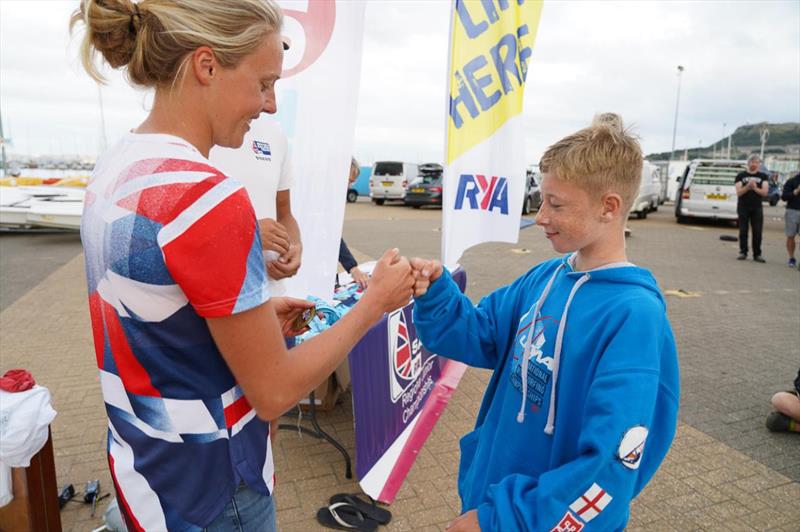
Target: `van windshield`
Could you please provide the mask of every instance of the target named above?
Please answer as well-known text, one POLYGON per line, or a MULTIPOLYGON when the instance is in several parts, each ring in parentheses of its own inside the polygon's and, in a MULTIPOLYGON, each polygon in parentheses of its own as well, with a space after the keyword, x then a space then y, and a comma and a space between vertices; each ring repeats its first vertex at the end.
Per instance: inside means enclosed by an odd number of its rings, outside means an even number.
POLYGON ((729 186, 733 186, 735 182, 735 178, 738 173, 744 170, 743 166, 735 165, 726 166, 716 165, 702 165, 697 167, 692 178, 692 183, 700 185, 729 186))
POLYGON ((374 175, 402 175, 403 171, 403 166, 401 162, 377 162, 375 167, 374 175))

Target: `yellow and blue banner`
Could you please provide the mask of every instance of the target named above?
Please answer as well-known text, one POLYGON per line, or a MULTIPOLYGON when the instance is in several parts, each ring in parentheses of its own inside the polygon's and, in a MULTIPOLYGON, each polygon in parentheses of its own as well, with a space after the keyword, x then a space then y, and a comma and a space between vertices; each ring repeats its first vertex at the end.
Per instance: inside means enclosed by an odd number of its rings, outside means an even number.
POLYGON ((463 252, 471 246, 488 241, 516 242, 519 234, 519 224, 525 188, 524 132, 522 119, 524 89, 542 8, 542 0, 454 0, 451 18, 446 145, 446 164, 444 176, 442 260, 449 268, 455 268, 463 252))

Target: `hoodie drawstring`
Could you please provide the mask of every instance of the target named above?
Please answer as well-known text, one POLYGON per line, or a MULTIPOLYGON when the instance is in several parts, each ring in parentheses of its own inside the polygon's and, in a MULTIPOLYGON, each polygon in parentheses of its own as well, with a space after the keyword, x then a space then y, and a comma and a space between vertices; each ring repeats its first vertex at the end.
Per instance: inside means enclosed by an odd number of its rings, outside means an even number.
MULTIPOLYGON (((567 319, 568 311, 575 294, 582 285, 590 279, 590 275, 586 273, 573 286, 566 302, 559 324, 553 355, 551 394, 547 422, 543 432, 549 435, 553 434, 554 428, 556 397, 556 390, 563 338, 567 319)), ((558 274, 564 267, 563 262, 554 272, 544 289, 540 298, 535 304, 528 335, 525 344, 521 369, 522 396, 520 409, 517 415, 517 422, 521 424, 524 420, 527 396, 527 386, 528 382, 527 375, 536 324, 540 315, 541 309, 558 274)))
POLYGON ((572 288, 564 308, 560 321, 554 349, 554 355, 552 371, 552 379, 551 394, 547 422, 544 431, 547 435, 552 435, 554 430, 554 422, 556 406, 556 390, 560 361, 563 337, 566 324, 568 311, 573 298, 578 289, 586 282, 590 279, 589 274, 584 274, 575 284, 572 288))
POLYGON ((528 360, 530 356, 533 338, 535 330, 535 326, 539 316, 541 308, 559 272, 564 268, 563 262, 557 268, 546 285, 540 298, 535 304, 528 335, 523 352, 523 357, 521 371, 522 393, 522 400, 520 410, 517 416, 517 422, 521 424, 524 420, 527 392, 527 380, 528 360))

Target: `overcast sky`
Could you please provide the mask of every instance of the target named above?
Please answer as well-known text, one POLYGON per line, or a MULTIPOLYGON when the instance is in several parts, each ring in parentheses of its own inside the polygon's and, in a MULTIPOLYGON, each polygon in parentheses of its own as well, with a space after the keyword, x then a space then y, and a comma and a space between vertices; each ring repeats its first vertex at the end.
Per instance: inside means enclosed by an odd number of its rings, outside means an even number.
MULTIPOLYGON (((546 1, 529 69, 525 98, 526 159, 534 163, 549 144, 588 123, 595 112, 616 111, 636 127, 646 153, 670 150, 677 85, 677 65, 684 65, 676 147, 707 145, 722 138, 724 122, 728 132, 743 123, 800 121, 800 0, 714 1, 677 2, 546 1)), ((379 159, 401 159, 421 162, 442 160, 449 0, 375 0, 367 3, 359 108, 355 136, 355 153, 364 164, 379 159)), ((97 86, 81 71, 75 42, 70 41, 66 23, 78 1, 0 0, 0 108, 6 137, 12 137, 11 153, 46 154, 71 153, 96 154, 102 141, 97 86)), ((107 139, 111 142, 145 118, 149 94, 129 88, 121 75, 112 72, 110 84, 102 89, 107 139)))

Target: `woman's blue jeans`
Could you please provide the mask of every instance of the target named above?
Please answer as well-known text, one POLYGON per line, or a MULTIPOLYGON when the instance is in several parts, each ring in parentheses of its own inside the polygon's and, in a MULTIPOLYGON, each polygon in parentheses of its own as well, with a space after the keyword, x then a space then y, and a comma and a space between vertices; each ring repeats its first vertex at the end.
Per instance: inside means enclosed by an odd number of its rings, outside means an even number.
POLYGON ((223 511, 205 530, 209 532, 276 532, 275 506, 273 497, 260 494, 248 488, 245 484, 241 484, 237 489, 233 497, 228 503, 223 511))

